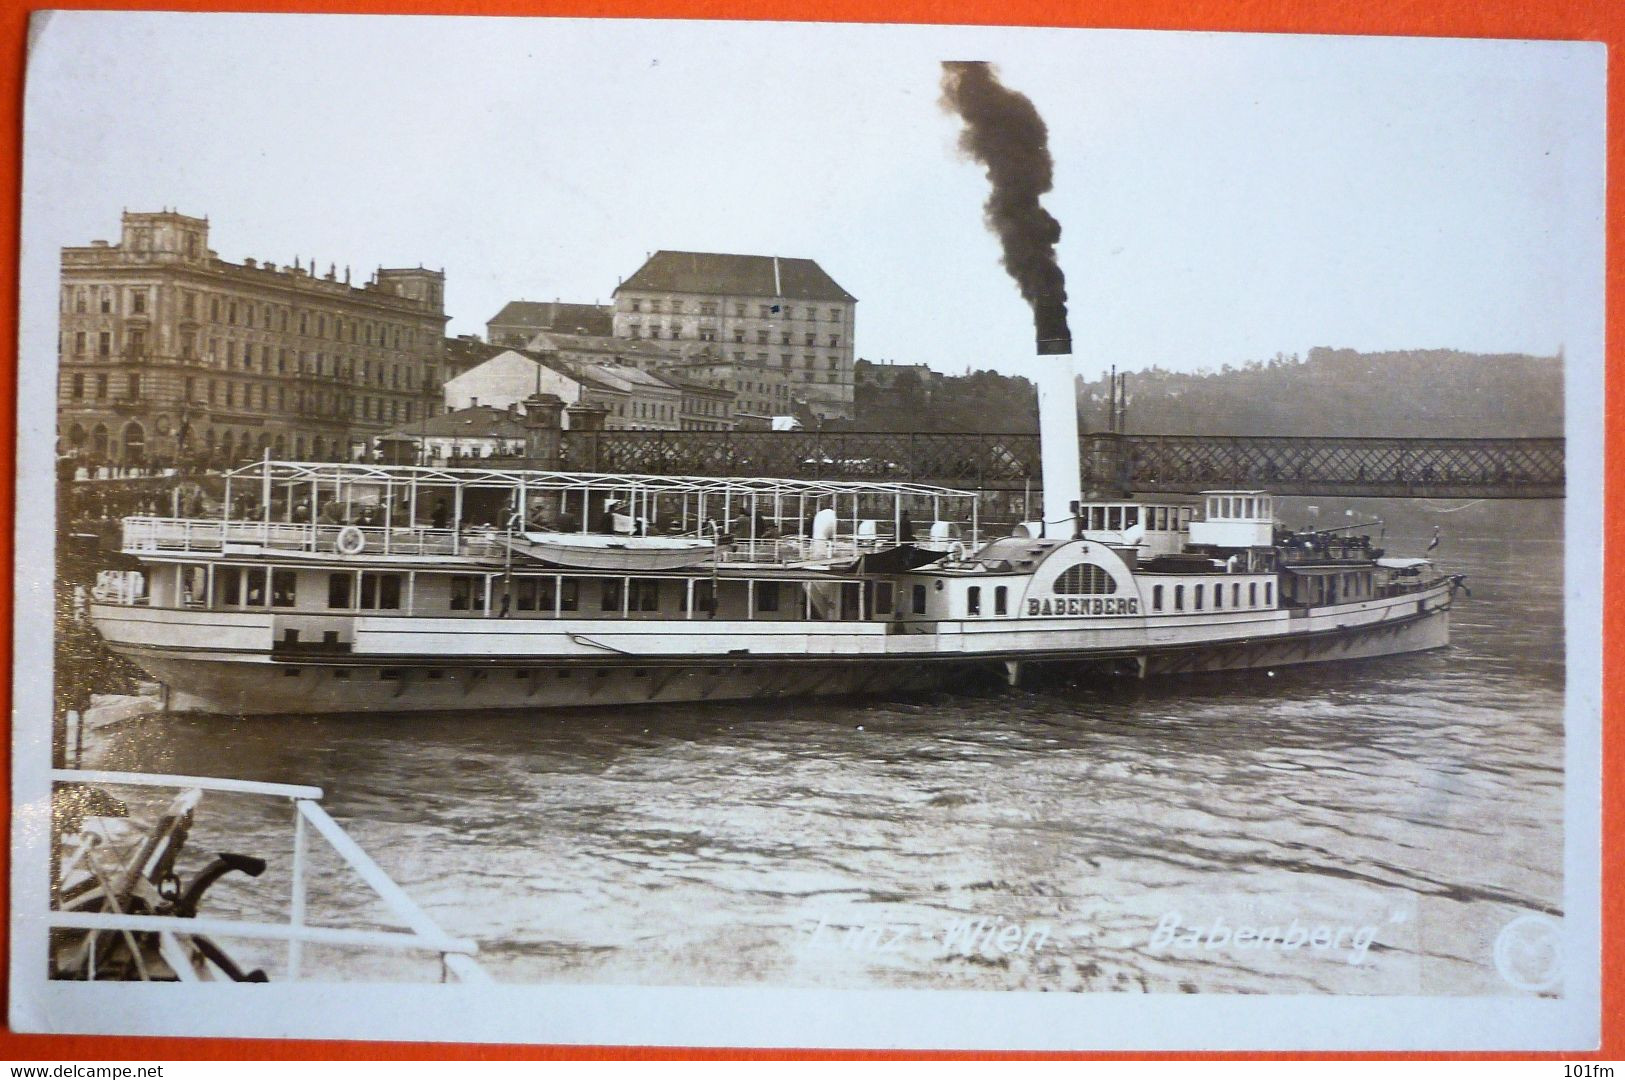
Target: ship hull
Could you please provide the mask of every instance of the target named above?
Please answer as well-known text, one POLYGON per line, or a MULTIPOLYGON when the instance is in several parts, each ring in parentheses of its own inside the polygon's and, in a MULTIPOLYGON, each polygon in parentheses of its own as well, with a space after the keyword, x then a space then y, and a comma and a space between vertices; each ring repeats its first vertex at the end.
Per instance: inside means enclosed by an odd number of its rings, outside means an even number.
POLYGON ((401 656, 373 662, 362 656, 270 656, 263 653, 188 654, 153 646, 113 645, 165 685, 169 709, 223 714, 268 715, 508 711, 900 693, 997 680, 1016 683, 1031 672, 1140 677, 1261 669, 1379 657, 1441 648, 1449 643, 1449 595, 1440 593, 1432 604, 1419 601, 1406 616, 1353 626, 1326 626, 1324 617, 1301 629, 1235 640, 1206 640, 977 655, 957 653, 831 657, 803 656, 693 658, 615 655, 584 657, 505 656, 501 657, 401 656))

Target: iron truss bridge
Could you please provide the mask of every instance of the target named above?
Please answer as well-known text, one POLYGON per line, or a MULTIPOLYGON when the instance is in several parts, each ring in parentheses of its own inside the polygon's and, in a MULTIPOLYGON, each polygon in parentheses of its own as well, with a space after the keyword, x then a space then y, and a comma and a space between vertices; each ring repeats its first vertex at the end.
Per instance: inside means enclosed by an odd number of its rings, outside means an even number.
MULTIPOLYGON (((1089 434, 1079 440, 1085 488, 1174 493, 1223 488, 1264 488, 1281 495, 1453 498, 1563 498, 1565 490, 1564 441, 1560 438, 1377 438, 1089 434)), ((1021 491, 1041 483, 1037 434, 817 432, 604 431, 567 433, 561 467, 585 471, 645 474, 896 480, 992 491, 1021 491)))

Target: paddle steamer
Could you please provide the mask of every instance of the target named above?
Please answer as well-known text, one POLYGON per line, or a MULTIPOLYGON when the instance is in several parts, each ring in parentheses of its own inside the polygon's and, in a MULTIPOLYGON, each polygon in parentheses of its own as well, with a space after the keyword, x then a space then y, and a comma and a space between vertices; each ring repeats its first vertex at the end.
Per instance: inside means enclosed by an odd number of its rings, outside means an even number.
MULTIPOLYGON (((170 708, 226 713, 405 712, 585 706, 875 692, 927 687, 980 671, 1016 682, 1032 664, 1131 676, 1267 667, 1410 652, 1444 646, 1458 578, 1438 573, 1426 559, 1387 559, 1368 537, 1282 529, 1269 492, 1225 489, 1193 497, 1046 500, 1068 512, 986 538, 975 493, 919 484, 609 475, 263 461, 227 474, 221 512, 207 519, 141 516, 123 521, 123 549, 135 568, 104 573, 90 611, 106 642, 164 683, 170 708)), ((1046 457, 1045 494, 1076 484, 1076 457, 1057 482, 1046 457)))

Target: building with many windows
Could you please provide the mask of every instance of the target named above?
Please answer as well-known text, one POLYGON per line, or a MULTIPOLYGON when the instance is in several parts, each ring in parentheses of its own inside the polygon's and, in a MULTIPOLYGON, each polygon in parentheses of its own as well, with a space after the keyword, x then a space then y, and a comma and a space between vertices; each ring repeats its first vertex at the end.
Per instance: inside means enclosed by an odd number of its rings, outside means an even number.
POLYGON ((677 387, 681 394, 679 419, 681 430, 716 431, 733 430, 735 426, 735 406, 737 398, 734 392, 687 377, 676 369, 667 369, 653 373, 677 387))
POLYGON ((759 421, 775 416, 794 415, 798 399, 793 395, 794 387, 783 371, 757 362, 718 358, 698 358, 665 370, 662 374, 676 377, 732 394, 734 398, 733 413, 736 419, 753 418, 759 421))
POLYGON ((698 342, 713 347, 718 359, 732 366, 726 381, 770 388, 740 391, 739 411, 790 412, 798 399, 820 416, 852 418, 854 405, 853 340, 856 298, 840 286, 813 260, 766 256, 658 251, 615 290, 614 336, 663 342, 698 342))
POLYGON ((304 459, 349 458, 368 451, 374 436, 440 410, 440 359, 444 339, 443 272, 424 269, 378 269, 364 285, 354 286, 332 266, 319 277, 314 264, 283 267, 249 258, 235 264, 221 259, 208 245, 209 220, 167 211, 123 214, 120 242, 62 249, 59 357, 59 436, 62 449, 90 461, 119 463, 208 462, 224 464, 262 455, 304 459))

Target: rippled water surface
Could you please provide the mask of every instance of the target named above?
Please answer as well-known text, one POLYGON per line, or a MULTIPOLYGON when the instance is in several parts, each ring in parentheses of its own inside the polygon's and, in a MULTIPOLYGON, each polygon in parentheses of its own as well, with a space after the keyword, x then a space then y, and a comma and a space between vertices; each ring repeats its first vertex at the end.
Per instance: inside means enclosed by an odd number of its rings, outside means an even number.
MULTIPOLYGON (((328 810, 448 932, 477 939, 484 963, 500 981, 713 985, 1390 994, 1507 992, 1491 956, 1498 930, 1525 911, 1561 919, 1562 696, 1561 546, 1478 542, 1453 543, 1447 562, 1469 574, 1474 596, 1456 605, 1451 647, 1434 653, 1348 664, 1170 681, 937 695, 898 701, 761 703, 408 719, 157 718, 125 726, 98 756, 103 766, 321 785, 328 810)), ((274 863, 260 881, 219 884, 208 899, 210 913, 281 914, 289 888, 287 807, 208 795, 190 848, 257 852, 274 863)), ((377 910, 365 888, 326 858, 317 859, 312 917, 357 926, 377 910)), ((387 955, 311 955, 322 974, 350 978, 432 979, 438 966, 387 955)), ((278 970, 279 956, 248 957, 278 970)))

